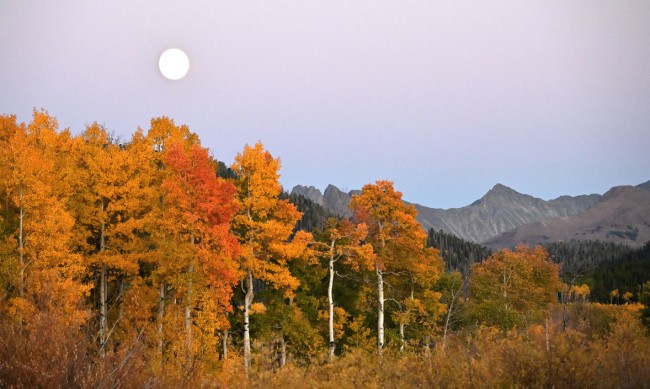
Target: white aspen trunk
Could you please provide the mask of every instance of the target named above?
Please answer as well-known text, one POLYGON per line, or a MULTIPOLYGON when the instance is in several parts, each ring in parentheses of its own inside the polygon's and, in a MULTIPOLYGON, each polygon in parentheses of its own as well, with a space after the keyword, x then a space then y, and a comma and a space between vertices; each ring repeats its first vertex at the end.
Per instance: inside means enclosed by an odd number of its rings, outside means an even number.
POLYGON ((380 357, 384 344, 384 305, 385 301, 384 296, 384 291, 383 274, 378 265, 376 266, 378 297, 378 350, 380 357))
MULTIPOLYGON (((186 367, 188 371, 191 366, 192 362, 192 318, 191 314, 192 304, 192 276, 194 271, 193 260, 191 258, 187 268, 187 293, 185 307, 185 318, 186 342, 186 348, 187 352, 186 357, 186 367)), ((193 234, 190 239, 190 243, 194 246, 195 239, 193 234)))
MULTIPOLYGON (((187 285, 187 293, 185 307, 185 314, 184 320, 186 336, 186 365, 188 369, 191 366, 192 352, 192 343, 191 302, 191 292, 192 284, 191 279, 188 278, 187 285)), ((193 269, 192 264, 189 264, 187 270, 189 274, 193 269)))
MULTIPOLYGON (((570 287, 567 287, 567 290, 562 292, 562 302, 563 306, 562 323, 562 328, 563 332, 566 331, 567 325, 568 324, 567 307, 569 296, 570 287)), ((573 280, 572 283, 570 284, 573 284, 573 280)))
POLYGON ((446 316, 445 323, 443 331, 442 346, 442 350, 444 351, 446 347, 446 339, 452 315, 453 305, 454 307, 455 296, 452 296, 452 299, 448 308, 448 311, 446 316))
POLYGON ((253 282, 252 273, 250 269, 248 269, 246 279, 247 288, 244 303, 244 352, 245 372, 247 376, 251 365, 251 353, 250 330, 250 323, 249 310, 254 296, 253 287, 253 282))
POLYGON ((442 350, 444 351, 446 348, 446 339, 447 335, 451 322, 454 313, 454 309, 455 301, 458 295, 461 291, 464 283, 461 283, 461 285, 457 291, 454 290, 454 285, 452 285, 451 292, 451 300, 449 304, 448 309, 446 316, 445 323, 443 331, 442 344, 442 350))
POLYGON ((328 299, 329 309, 328 325, 329 333, 329 346, 330 352, 329 354, 330 360, 333 360, 335 356, 335 345, 334 322, 334 308, 333 293, 334 271, 334 246, 335 242, 333 239, 330 248, 330 258, 328 267, 329 269, 328 299))
MULTIPOLYGON (((22 298, 24 297, 25 282, 25 274, 26 268, 24 254, 24 231, 23 233, 24 226, 23 222, 24 218, 23 193, 23 188, 22 183, 19 186, 19 255, 19 269, 18 292, 19 297, 22 298)), ((19 328, 22 332, 22 327, 23 321, 22 314, 23 313, 19 312, 18 322, 19 328)))
MULTIPOLYGON (((100 357, 104 358, 107 338, 107 267, 105 263, 101 266, 100 283, 100 302, 99 300, 100 308, 99 339, 100 341, 100 357)), ((105 249, 105 223, 103 220, 100 226, 99 247, 99 252, 103 253, 105 249)), ((105 206, 103 198, 101 201, 101 211, 103 214, 105 206)))
POLYGON ((161 365, 162 363, 162 357, 164 350, 163 325, 165 305, 165 299, 166 295, 165 290, 165 284, 161 282, 159 286, 159 300, 157 318, 158 318, 157 327, 158 343, 158 347, 161 358, 161 365))
POLYGON ((99 288, 100 292, 100 316, 99 331, 100 351, 100 355, 103 359, 105 353, 107 322, 107 268, 105 264, 103 264, 100 273, 100 284, 99 288))
POLYGON ((227 329, 223 330, 222 342, 223 356, 222 358, 224 361, 228 359, 228 341, 229 331, 230 330, 227 329))
MULTIPOLYGON (((378 294, 378 359, 381 364, 382 351, 384 346, 384 305, 385 301, 384 294, 384 289, 383 274, 378 262, 375 262, 376 267, 378 294)), ((385 239, 383 235, 383 227, 380 221, 378 224, 379 228, 379 234, 381 239, 382 255, 386 246, 385 239)))
MULTIPOLYGON (((19 269, 18 292, 20 298, 24 297, 24 285, 25 271, 24 246, 24 231, 23 233, 24 225, 24 217, 23 194, 23 188, 22 183, 19 186, 19 234, 18 238, 19 242, 19 257, 20 271, 19 269)), ((21 322, 23 320, 18 320, 21 322)))
POLYGON ((280 351, 280 368, 282 368, 285 366, 287 358, 286 346, 286 342, 283 335, 282 334, 280 341, 280 346, 281 350, 280 351))

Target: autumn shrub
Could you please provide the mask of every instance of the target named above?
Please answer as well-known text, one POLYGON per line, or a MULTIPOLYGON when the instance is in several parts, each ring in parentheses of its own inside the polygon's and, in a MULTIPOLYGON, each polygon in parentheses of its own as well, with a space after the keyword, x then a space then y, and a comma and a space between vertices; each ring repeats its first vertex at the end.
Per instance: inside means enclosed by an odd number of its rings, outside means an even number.
POLYGON ((79 332, 61 325, 60 320, 56 317, 41 314, 37 314, 29 319, 29 324, 11 321, 4 317, 0 321, 0 381, 0 387, 48 387, 52 388, 75 387, 84 387, 85 373, 91 368, 85 356, 87 351, 87 341, 79 332))

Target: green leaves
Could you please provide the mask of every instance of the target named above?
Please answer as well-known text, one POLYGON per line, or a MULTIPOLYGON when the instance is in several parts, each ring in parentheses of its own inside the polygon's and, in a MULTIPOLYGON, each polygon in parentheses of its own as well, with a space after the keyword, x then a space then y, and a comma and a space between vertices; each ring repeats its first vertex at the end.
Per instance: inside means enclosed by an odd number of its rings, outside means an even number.
POLYGON ((543 248, 539 247, 533 249, 526 246, 518 246, 515 251, 505 250, 496 253, 483 262, 472 265, 470 286, 472 309, 473 316, 481 322, 506 328, 511 328, 515 326, 524 326, 538 321, 546 316, 552 303, 557 301, 557 293, 562 290, 562 285, 559 275, 558 265, 554 264, 548 260, 548 254, 543 248))

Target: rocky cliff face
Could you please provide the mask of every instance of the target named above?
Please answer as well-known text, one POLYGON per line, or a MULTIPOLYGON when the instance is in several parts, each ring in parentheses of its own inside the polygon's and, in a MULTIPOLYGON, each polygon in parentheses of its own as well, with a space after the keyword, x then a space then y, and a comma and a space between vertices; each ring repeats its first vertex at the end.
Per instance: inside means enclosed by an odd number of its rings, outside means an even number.
POLYGON ((313 186, 302 186, 298 185, 293 188, 291 193, 300 195, 325 208, 325 200, 323 194, 317 189, 313 186))
POLYGON ((466 207, 444 210, 415 205, 419 213, 418 218, 425 228, 442 229, 464 239, 479 243, 519 226, 529 223, 556 217, 575 215, 584 211, 600 201, 601 195, 589 195, 573 197, 569 196, 563 196, 553 200, 547 201, 517 192, 501 184, 497 184, 480 199, 466 207))
POLYGON ((327 187, 324 192, 324 197, 326 206, 330 209, 330 211, 338 215, 348 218, 352 216, 352 210, 350 210, 349 205, 352 195, 356 192, 352 191, 346 193, 340 190, 336 187, 330 184, 327 187))
POLYGON ((333 214, 346 218, 352 217, 352 212, 349 208, 349 203, 353 194, 358 193, 358 191, 351 191, 347 193, 342 191, 330 183, 322 194, 319 190, 311 186, 308 187, 299 185, 294 187, 291 193, 299 194, 322 206, 333 214))
POLYGON ((533 244, 541 244, 554 241, 587 240, 599 240, 626 244, 632 246, 641 246, 650 239, 650 192, 639 187, 625 186, 613 188, 602 196, 602 200, 583 212, 572 216, 559 217, 531 223, 520 226, 483 242, 486 246, 496 249, 513 246, 520 243, 533 244))
MULTIPOLYGON (((615 224, 616 226, 604 232, 605 236, 595 234, 589 235, 582 222, 577 223, 583 230, 577 231, 565 226, 560 228, 560 224, 549 224, 550 226, 564 232, 556 234, 541 231, 547 220, 573 217, 584 213, 602 203, 619 197, 615 188, 603 196, 597 194, 577 196, 563 196, 547 201, 520 193, 502 184, 497 184, 480 199, 465 207, 449 209, 437 209, 414 204, 418 212, 418 220, 426 230, 432 228, 450 233, 467 240, 478 243, 486 242, 492 247, 505 247, 526 240, 536 243, 555 240, 569 239, 577 233, 593 239, 602 239, 611 231, 608 240, 614 240, 620 235, 628 238, 636 233, 640 242, 645 235, 644 221, 634 219, 630 219, 630 229, 622 225, 623 219, 610 223, 605 222, 606 217, 614 217, 614 214, 608 214, 594 223, 593 230, 600 224, 615 224), (529 234, 541 237, 548 237, 541 240, 530 236, 523 232, 515 232, 516 228, 537 222, 529 234), (507 232, 510 234, 498 237, 507 232)), ((349 218, 352 214, 348 207, 351 197, 356 191, 344 192, 330 184, 323 194, 316 188, 296 186, 293 190, 318 203, 335 214, 349 218)), ((624 214, 622 207, 625 202, 642 202, 644 192, 650 197, 650 192, 644 190, 648 183, 636 187, 624 187, 623 192, 636 191, 636 196, 627 195, 619 198, 620 205, 613 208, 624 214)), ((637 208, 632 204, 627 204, 638 212, 644 212, 643 208, 637 208)))

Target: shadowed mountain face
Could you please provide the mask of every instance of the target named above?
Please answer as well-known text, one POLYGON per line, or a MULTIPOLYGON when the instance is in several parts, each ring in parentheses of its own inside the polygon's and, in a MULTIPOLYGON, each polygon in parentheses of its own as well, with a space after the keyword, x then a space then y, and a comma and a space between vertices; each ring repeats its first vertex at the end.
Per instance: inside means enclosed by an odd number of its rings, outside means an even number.
POLYGON ((483 242, 487 246, 494 249, 514 246, 519 243, 534 244, 540 244, 555 241, 584 240, 600 240, 626 244, 632 246, 641 246, 650 239, 650 192, 642 187, 620 186, 613 188, 604 195, 601 201, 582 213, 569 217, 554 218, 523 225, 483 242))
MULTIPOLYGON (((601 195, 576 196, 578 197, 563 196, 550 201, 546 201, 519 193, 501 184, 497 184, 480 199, 472 204, 465 207, 445 210, 426 207, 418 204, 413 204, 418 211, 418 219, 425 229, 443 230, 464 239, 475 242, 482 242, 521 225, 532 222, 557 217, 574 215, 584 211, 601 200, 601 195)), ((357 191, 344 192, 332 185, 328 185, 323 196, 318 189, 311 187, 296 186, 291 193, 299 193, 317 203, 323 200, 323 206, 334 213, 348 218, 352 213, 348 207, 351 196, 357 191)))
POLYGON ((558 217, 575 215, 584 211, 600 201, 601 195, 587 195, 574 197, 568 196, 563 196, 553 200, 547 201, 520 193, 501 184, 497 184, 480 199, 466 207, 444 210, 415 205, 419 214, 418 218, 425 228, 442 229, 464 239, 475 242, 483 242, 502 233, 522 225, 533 222, 558 217))
POLYGON ((301 195, 322 206, 333 214, 346 218, 352 217, 353 211, 348 207, 353 194, 361 192, 357 190, 350 191, 346 193, 342 191, 335 186, 330 184, 325 190, 324 193, 312 186, 307 187, 298 185, 293 188, 291 193, 301 195))
POLYGON ((292 190, 291 194, 295 194, 300 195, 323 207, 330 208, 325 205, 325 200, 321 192, 313 186, 295 186, 292 190))
POLYGON ((637 187, 645 190, 650 191, 650 180, 646 182, 641 184, 637 185, 637 187))

